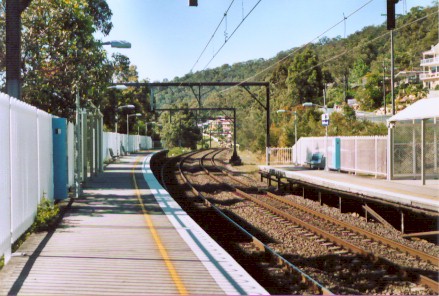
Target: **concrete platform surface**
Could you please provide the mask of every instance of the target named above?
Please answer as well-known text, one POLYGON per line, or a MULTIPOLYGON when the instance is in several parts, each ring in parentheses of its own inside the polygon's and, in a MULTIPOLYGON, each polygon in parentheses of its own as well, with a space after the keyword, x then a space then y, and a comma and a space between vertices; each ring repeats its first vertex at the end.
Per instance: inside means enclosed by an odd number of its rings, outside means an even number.
POLYGON ((85 295, 208 294, 269 294, 250 276, 180 208, 153 177, 148 165, 149 155, 132 155, 124 158, 118 163, 109 165, 104 172, 87 183, 82 197, 75 201, 57 229, 51 232, 32 235, 23 245, 12 259, 0 272, 0 295, 85 295))
POLYGON ((331 189, 337 189, 345 192, 362 195, 411 206, 430 211, 439 212, 439 180, 427 180, 426 185, 422 185, 420 180, 395 180, 389 181, 367 176, 360 176, 332 171, 317 170, 313 170, 302 167, 286 166, 259 166, 260 170, 264 172, 269 172, 273 175, 279 175, 290 179, 331 189))

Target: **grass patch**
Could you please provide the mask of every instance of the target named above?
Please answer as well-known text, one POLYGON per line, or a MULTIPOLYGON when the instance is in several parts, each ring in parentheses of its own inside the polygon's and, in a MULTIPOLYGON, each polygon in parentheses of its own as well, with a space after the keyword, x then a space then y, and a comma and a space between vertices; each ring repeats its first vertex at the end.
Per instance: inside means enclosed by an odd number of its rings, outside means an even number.
POLYGON ((59 209, 58 205, 54 204, 47 199, 43 198, 37 209, 37 213, 36 217, 32 226, 31 225, 32 232, 37 232, 46 231, 51 229, 56 226, 55 223, 60 210, 59 209))
POLYGON ((169 149, 168 154, 169 157, 175 157, 185 153, 187 153, 191 151, 191 149, 182 147, 176 147, 169 149))
MULTIPOLYGON (((51 230, 56 226, 58 215, 60 211, 59 206, 54 204, 46 198, 43 198, 37 208, 37 213, 33 223, 14 243, 12 246, 12 253, 16 252, 32 233, 34 233, 51 230)), ((4 255, 0 259, 0 271, 4 266, 4 255)))

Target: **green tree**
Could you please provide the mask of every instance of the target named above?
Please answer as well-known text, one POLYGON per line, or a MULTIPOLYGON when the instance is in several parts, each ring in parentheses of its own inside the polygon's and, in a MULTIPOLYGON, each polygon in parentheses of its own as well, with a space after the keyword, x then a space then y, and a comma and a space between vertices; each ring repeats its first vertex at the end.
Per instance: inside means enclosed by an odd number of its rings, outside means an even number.
MULTIPOLYGON (((172 119, 168 112, 161 115, 160 122, 163 127, 160 134, 162 141, 167 148, 182 147, 189 148, 193 150, 197 148, 197 142, 202 139, 201 129, 197 125, 196 116, 190 111, 183 110, 172 114, 172 119)), ((176 108, 181 108, 183 109, 189 107, 186 105, 179 105, 181 106, 176 108)))
POLYGON ((356 98, 360 105, 361 109, 367 111, 371 111, 383 105, 383 97, 381 85, 382 78, 380 73, 370 73, 365 76, 367 80, 365 87, 360 87, 357 91, 356 98))
MULTIPOLYGON (((98 31, 105 35, 109 33, 112 27, 111 18, 112 13, 105 0, 33 0, 22 15, 22 46, 23 100, 37 107, 53 114, 73 120, 75 96, 78 89, 83 100, 90 99, 98 104, 100 94, 104 92, 107 85, 111 78, 111 68, 104 51, 99 43, 92 35, 98 31)), ((0 8, 0 26, 4 23, 4 13, 0 8)), ((0 65, 4 65, 4 59, 0 54, 0 65)), ((4 7, 5 0, 3 0, 0 7, 4 7)), ((0 33, 5 31, 0 27, 0 33)), ((4 35, 0 35, 3 41, 4 35)))
POLYGON ((349 79, 350 83, 357 84, 361 84, 361 79, 370 71, 370 67, 365 63, 363 59, 359 58, 358 58, 354 64, 352 70, 350 71, 350 75, 349 79))
POLYGON ((288 75, 287 80, 290 96, 292 99, 294 105, 301 104, 305 101, 314 101, 321 93, 323 87, 322 82, 322 71, 319 65, 319 61, 316 53, 311 47, 307 47, 300 53, 295 55, 293 60, 288 69, 288 75))

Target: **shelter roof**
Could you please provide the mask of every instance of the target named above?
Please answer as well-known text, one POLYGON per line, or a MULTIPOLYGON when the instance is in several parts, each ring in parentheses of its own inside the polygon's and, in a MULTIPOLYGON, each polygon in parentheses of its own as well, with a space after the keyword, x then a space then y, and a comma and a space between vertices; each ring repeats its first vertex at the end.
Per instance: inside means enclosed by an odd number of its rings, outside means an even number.
POLYGON ((414 103, 398 113, 387 120, 389 122, 395 122, 399 121, 420 119, 439 118, 439 97, 432 97, 434 98, 422 99, 414 103))

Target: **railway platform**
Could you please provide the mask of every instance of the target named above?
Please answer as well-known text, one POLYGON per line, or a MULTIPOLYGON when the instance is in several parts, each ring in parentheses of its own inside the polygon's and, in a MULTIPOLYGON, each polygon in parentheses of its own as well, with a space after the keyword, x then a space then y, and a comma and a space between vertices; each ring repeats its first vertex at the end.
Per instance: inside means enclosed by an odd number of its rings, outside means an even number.
POLYGON ((366 176, 361 176, 333 171, 317 170, 312 170, 304 167, 280 165, 281 166, 269 166, 263 165, 259 167, 261 177, 281 181, 282 179, 294 185, 294 183, 342 195, 368 199, 387 203, 391 203, 405 207, 430 212, 436 215, 439 215, 439 180, 428 180, 426 185, 421 185, 419 180, 394 180, 390 181, 366 176))
POLYGON ((0 295, 129 295, 164 294, 168 295, 205 294, 227 294, 231 295, 268 294, 242 267, 190 218, 161 186, 152 173, 149 164, 152 153, 125 156, 117 163, 110 164, 104 172, 87 183, 82 197, 74 202, 56 229, 47 233, 34 234, 23 244, 10 261, 0 272, 0 295))

